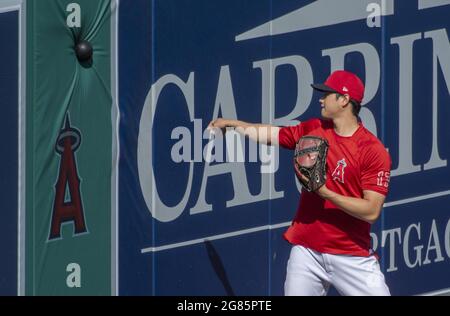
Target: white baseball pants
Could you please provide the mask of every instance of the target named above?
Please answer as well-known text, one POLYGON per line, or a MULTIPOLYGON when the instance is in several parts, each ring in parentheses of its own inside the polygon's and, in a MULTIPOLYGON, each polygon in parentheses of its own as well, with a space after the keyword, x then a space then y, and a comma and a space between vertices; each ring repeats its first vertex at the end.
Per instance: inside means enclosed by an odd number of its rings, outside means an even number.
POLYGON ((389 296, 390 292, 385 282, 384 276, 380 269, 379 263, 375 256, 363 257, 344 255, 336 255, 320 253, 311 249, 297 245, 292 247, 289 260, 287 266, 287 273, 285 283, 285 296, 322 296, 327 294, 330 285, 333 285, 341 295, 362 296, 389 296))

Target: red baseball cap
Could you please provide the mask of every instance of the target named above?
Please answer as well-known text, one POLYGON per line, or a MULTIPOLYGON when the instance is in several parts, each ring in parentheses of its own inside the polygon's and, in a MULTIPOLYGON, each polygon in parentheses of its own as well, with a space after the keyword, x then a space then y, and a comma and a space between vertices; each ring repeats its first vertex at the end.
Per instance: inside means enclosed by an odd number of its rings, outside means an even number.
POLYGON ((363 99, 364 95, 364 85, 360 78, 354 74, 350 72, 342 70, 338 70, 333 72, 326 80, 324 84, 310 84, 313 88, 319 91, 326 92, 331 92, 338 93, 343 95, 348 94, 352 100, 361 103, 363 99))

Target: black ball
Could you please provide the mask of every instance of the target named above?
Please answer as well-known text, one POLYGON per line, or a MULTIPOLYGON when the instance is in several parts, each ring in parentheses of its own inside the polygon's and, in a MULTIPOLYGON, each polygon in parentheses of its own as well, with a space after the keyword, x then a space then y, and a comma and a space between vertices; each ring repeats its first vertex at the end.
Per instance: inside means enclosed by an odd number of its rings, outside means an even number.
POLYGON ((75 49, 76 55, 78 59, 80 62, 84 62, 89 61, 92 57, 93 53, 93 49, 91 44, 87 41, 84 41, 84 40, 76 44, 75 49))

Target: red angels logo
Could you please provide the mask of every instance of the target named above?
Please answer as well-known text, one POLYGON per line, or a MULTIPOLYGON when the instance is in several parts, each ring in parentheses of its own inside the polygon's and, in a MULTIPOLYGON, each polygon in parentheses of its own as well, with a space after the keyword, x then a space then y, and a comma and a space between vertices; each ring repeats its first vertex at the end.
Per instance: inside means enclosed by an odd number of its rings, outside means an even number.
POLYGON ((67 113, 65 122, 65 126, 60 132, 55 147, 56 152, 61 156, 58 178, 55 187, 55 194, 50 233, 48 240, 52 240, 57 238, 61 238, 61 228, 62 224, 69 222, 73 223, 75 235, 87 232, 80 188, 80 179, 78 175, 75 153, 81 143, 81 132, 70 125, 69 115, 67 113))
POLYGON ((347 165, 345 161, 345 158, 342 158, 344 159, 338 161, 337 164, 337 166, 333 172, 332 176, 333 180, 336 180, 342 183, 344 183, 344 176, 345 168, 347 165))

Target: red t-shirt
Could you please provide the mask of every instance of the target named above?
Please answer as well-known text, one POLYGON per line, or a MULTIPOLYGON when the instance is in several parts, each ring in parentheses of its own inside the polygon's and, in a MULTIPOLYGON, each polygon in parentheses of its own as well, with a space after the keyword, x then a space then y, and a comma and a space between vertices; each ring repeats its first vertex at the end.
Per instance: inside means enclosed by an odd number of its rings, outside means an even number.
MULTIPOLYGON (((339 136, 334 130, 332 121, 317 119, 312 119, 292 127, 284 127, 279 130, 279 143, 282 147, 293 150, 299 138, 306 135, 318 136, 327 139, 330 145, 327 156, 327 177, 326 184, 329 189, 341 195, 359 198, 363 198, 363 190, 372 190, 387 196, 391 166, 391 157, 381 142, 360 123, 356 132, 350 137, 339 136)), ((291 243, 301 245, 323 253, 338 254, 345 254, 357 256, 370 256, 370 224, 354 217, 337 208, 332 202, 322 199, 319 195, 302 190, 301 196, 296 215, 291 225, 283 236, 291 243)))

